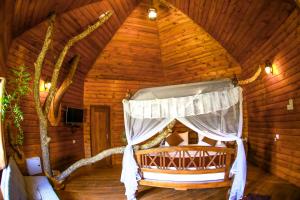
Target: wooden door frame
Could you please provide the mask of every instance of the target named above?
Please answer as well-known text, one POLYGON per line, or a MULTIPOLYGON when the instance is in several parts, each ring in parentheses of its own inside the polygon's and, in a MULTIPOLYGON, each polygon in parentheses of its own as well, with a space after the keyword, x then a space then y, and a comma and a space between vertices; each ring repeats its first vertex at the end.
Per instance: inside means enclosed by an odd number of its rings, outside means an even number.
MULTIPOLYGON (((107 140, 108 140, 109 147, 107 148, 111 148, 112 147, 111 140, 111 110, 110 106, 106 105, 90 105, 90 146, 91 146, 90 150, 91 156, 93 156, 92 147, 93 149, 92 144, 92 127, 91 129, 92 125, 92 108, 101 108, 103 110, 107 110, 108 112, 108 116, 109 120, 107 121, 108 125, 106 124, 109 129, 108 134, 109 132, 108 136, 107 140)), ((110 160, 110 164, 112 167, 112 157, 110 160)))

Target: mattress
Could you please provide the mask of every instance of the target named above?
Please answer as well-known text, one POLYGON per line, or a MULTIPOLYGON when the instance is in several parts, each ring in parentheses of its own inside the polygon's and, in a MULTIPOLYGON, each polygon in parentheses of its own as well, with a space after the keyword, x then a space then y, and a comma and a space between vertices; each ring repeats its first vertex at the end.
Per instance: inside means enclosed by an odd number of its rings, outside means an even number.
POLYGON ((166 181, 181 182, 204 182, 213 181, 224 180, 225 173, 223 172, 216 173, 200 174, 171 174, 152 172, 143 172, 143 178, 146 180, 166 181))
MULTIPOLYGON (((199 182, 203 181, 204 182, 211 181, 224 180, 225 173, 223 172, 214 173, 200 174, 186 174, 166 173, 144 171, 143 174, 143 178, 147 180, 167 181, 182 182, 199 182)), ((169 167, 165 169, 168 170, 172 170, 176 171, 176 167, 169 167)), ((185 169, 188 170, 195 170, 197 169, 193 167, 189 167, 185 169)), ((217 169, 213 166, 209 167, 206 168, 208 169, 217 169)), ((157 167, 151 166, 150 169, 158 169, 157 167)))

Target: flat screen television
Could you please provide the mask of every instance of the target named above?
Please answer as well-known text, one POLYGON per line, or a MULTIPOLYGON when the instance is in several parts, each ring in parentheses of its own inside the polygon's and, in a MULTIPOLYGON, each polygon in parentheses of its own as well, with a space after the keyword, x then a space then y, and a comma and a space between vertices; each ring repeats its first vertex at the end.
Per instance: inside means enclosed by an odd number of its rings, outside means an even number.
POLYGON ((83 109, 74 108, 70 107, 68 107, 66 111, 66 124, 75 125, 81 125, 79 124, 83 123, 83 109))

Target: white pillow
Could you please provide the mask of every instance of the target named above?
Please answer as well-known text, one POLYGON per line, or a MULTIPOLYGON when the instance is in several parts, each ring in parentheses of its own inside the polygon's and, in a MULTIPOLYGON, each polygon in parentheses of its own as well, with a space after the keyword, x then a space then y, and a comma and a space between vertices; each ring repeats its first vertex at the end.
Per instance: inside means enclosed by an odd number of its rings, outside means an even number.
POLYGON ((168 147, 170 146, 166 140, 163 146, 168 147))
POLYGON ((38 182, 36 181, 36 177, 34 176, 24 176, 26 184, 26 188, 29 198, 33 200, 42 200, 42 197, 38 189, 38 182))
POLYGON ((202 141, 205 136, 204 136, 199 133, 198 134, 198 145, 201 146, 211 146, 211 145, 203 141, 202 141))
POLYGON ((217 147, 226 147, 225 143, 221 141, 217 141, 216 145, 214 146, 217 147))
POLYGON ((177 146, 185 146, 189 145, 189 137, 188 130, 187 132, 179 133, 178 134, 181 138, 183 141, 177 146))
MULTIPOLYGON (((203 146, 211 146, 211 145, 203 141, 202 141, 204 137, 204 136, 199 133, 198 134, 198 145, 203 146)), ((214 146, 217 147, 226 147, 225 143, 221 141, 217 141, 216 145, 214 146)))
POLYGON ((58 196, 56 194, 46 176, 26 176, 25 178, 27 186, 28 192, 31 196, 31 199, 34 200, 59 200, 58 196))
POLYGON ((205 142, 204 143, 201 139, 201 141, 198 141, 198 145, 201 146, 211 146, 211 145, 205 142))
POLYGON ((41 177, 41 181, 40 179, 38 186, 38 190, 42 198, 42 200, 59 200, 59 199, 51 185, 47 178, 48 177, 41 177))

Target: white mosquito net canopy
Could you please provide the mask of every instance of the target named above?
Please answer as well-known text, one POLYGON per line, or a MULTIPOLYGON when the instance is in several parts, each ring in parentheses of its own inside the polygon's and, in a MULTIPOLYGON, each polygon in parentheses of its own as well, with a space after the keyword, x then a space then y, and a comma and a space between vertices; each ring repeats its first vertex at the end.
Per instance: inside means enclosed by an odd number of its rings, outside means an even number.
POLYGON ((231 176, 235 177, 232 185, 229 200, 235 200, 240 199, 243 195, 246 179, 246 159, 243 144, 241 139, 242 129, 242 89, 239 87, 234 87, 230 79, 223 80, 195 83, 160 87, 141 89, 129 100, 123 100, 124 118, 126 136, 128 143, 123 156, 121 182, 125 184, 127 199, 130 200, 136 199, 135 195, 140 177, 137 164, 134 157, 132 146, 147 140, 167 126, 172 120, 176 119, 199 134, 212 139, 220 141, 236 141, 238 147, 237 156, 230 171, 231 176))

